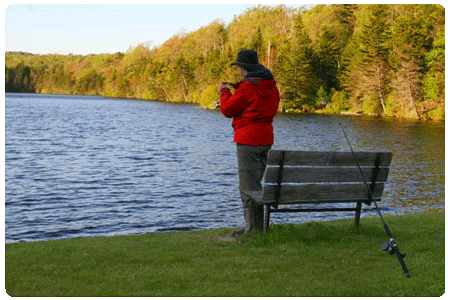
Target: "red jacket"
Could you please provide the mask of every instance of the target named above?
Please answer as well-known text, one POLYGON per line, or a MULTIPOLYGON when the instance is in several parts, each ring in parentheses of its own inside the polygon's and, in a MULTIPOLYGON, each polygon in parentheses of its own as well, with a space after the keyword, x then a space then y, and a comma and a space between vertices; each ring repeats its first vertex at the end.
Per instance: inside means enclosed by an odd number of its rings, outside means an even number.
POLYGON ((233 118, 232 125, 234 129, 234 142, 241 144, 257 146, 266 145, 273 145, 274 139, 272 121, 277 112, 279 103, 279 92, 276 86, 276 82, 272 79, 248 78, 236 84, 234 94, 231 94, 230 90, 226 88, 221 90, 220 107, 223 115, 229 118, 233 118))

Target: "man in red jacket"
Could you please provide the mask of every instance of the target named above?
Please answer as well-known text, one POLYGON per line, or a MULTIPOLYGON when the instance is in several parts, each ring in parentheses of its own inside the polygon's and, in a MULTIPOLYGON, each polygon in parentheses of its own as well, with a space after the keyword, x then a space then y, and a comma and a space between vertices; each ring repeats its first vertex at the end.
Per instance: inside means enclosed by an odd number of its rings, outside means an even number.
POLYGON ((279 92, 271 72, 258 62, 257 52, 250 50, 243 50, 238 53, 237 60, 230 65, 237 65, 239 73, 243 80, 235 84, 221 83, 219 89, 221 94, 220 101, 220 107, 224 117, 233 118, 232 125, 234 129, 234 140, 237 144, 237 151, 239 178, 239 187, 244 209, 245 228, 239 231, 233 232, 233 236, 237 236, 254 229, 263 230, 263 206, 258 205, 242 192, 261 190, 261 181, 265 170, 268 152, 273 144, 274 140, 272 121, 277 112, 279 103, 279 92), (227 85, 233 86, 235 90, 233 95, 227 85))

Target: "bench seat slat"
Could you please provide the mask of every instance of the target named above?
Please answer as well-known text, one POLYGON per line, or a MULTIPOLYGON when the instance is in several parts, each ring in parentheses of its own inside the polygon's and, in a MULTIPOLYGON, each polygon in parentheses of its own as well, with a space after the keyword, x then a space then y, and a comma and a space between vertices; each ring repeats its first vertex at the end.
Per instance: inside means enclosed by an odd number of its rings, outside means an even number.
MULTIPOLYGON (((366 201, 369 199, 367 188, 364 183, 359 184, 315 184, 293 185, 282 185, 280 195, 279 204, 290 203, 301 203, 305 201, 315 201, 319 202, 338 201, 366 201)), ((270 185, 265 185, 263 188, 264 195, 262 201, 266 203, 275 201, 276 186, 270 185)), ((384 183, 377 183, 373 192, 373 198, 381 198, 384 187, 384 183)))
MULTIPOLYGON (((295 183, 324 182, 364 182, 358 167, 313 167, 315 168, 307 167, 288 167, 288 166, 283 169, 283 175, 282 182, 295 183)), ((365 180, 370 183, 376 181, 374 182, 386 181, 389 173, 389 168, 379 168, 377 172, 374 172, 376 168, 362 168, 365 180), (374 180, 373 175, 376 174, 377 178, 374 180)), ((263 180, 266 183, 276 183, 280 167, 278 166, 267 166, 263 180)))
MULTIPOLYGON (((317 166, 355 166, 356 164, 352 152, 330 152, 308 151, 285 151, 284 165, 317 166)), ((357 159, 360 166, 374 166, 378 156, 380 156, 380 166, 389 166, 392 159, 392 152, 355 152, 356 159, 357 159)), ((271 150, 268 157, 267 164, 270 165, 280 165, 281 150, 271 150)))
MULTIPOLYGON (((368 200, 367 197, 360 199, 348 199, 344 200, 338 199, 327 199, 329 200, 324 199, 316 200, 312 199, 308 200, 296 200, 290 201, 286 200, 279 204, 283 205, 296 204, 310 204, 333 203, 354 203, 358 201, 365 202, 369 201, 368 200)), ((261 198, 263 198, 263 192, 261 191, 246 191, 248 192, 243 192, 252 198, 256 203, 261 204, 267 204, 274 203, 274 199, 273 201, 265 201, 261 198)), ((377 202, 381 201, 381 198, 375 198, 371 200, 373 201, 377 201, 377 202)))

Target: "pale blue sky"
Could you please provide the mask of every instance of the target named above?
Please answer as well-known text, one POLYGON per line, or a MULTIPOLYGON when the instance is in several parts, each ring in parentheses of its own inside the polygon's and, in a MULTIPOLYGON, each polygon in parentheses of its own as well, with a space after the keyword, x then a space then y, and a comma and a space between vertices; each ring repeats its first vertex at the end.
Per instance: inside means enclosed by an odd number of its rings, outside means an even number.
MULTIPOLYGON (((87 4, 79 5, 61 5, 53 4, 47 5, 35 4, 27 5, 23 4, 15 5, 8 5, 5 10, 5 51, 20 51, 38 54, 56 53, 61 54, 90 54, 126 52, 130 46, 134 47, 141 43, 151 41, 157 46, 181 31, 191 32, 209 24, 216 19, 221 19, 227 24, 232 21, 235 15, 240 15, 248 9, 259 4, 240 4, 157 4, 121 5, 111 4, 91 5, 87 4)), ((298 7, 303 5, 297 4, 285 4, 291 7, 298 7)))

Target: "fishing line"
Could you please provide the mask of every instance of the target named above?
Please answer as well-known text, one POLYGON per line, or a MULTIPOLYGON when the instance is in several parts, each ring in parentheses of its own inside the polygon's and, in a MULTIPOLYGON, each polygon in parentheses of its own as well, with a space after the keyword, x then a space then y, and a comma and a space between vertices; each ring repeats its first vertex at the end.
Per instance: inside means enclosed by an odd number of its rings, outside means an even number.
MULTIPOLYGON (((381 249, 388 252, 391 255, 396 254, 400 264, 406 276, 406 277, 410 278, 410 274, 403 259, 407 255, 401 253, 397 246, 389 228, 383 217, 379 208, 375 200, 370 202, 373 202, 377 211, 389 240, 381 245, 381 249)), ((369 200, 373 200, 373 195, 372 191, 367 182, 363 173, 360 165, 357 159, 352 146, 342 124, 337 116, 337 115, 333 108, 333 112, 335 119, 339 125, 350 148, 353 157, 362 177, 364 183, 367 189, 369 196, 369 200)))

